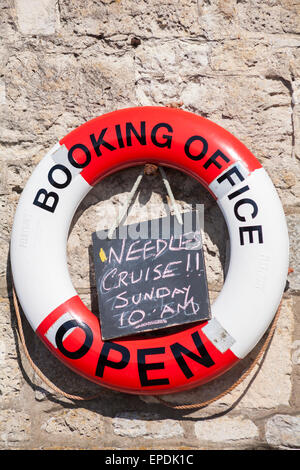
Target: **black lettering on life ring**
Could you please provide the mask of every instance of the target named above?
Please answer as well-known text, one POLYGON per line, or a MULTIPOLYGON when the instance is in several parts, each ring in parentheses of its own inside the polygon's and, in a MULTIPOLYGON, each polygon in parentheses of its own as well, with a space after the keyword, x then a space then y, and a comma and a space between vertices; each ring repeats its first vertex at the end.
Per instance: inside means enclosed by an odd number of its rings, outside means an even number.
POLYGON ((182 355, 185 355, 199 364, 205 367, 209 368, 215 364, 213 360, 209 354, 202 341, 198 332, 196 331, 191 335, 195 345, 199 353, 199 356, 185 347, 179 343, 175 343, 172 345, 170 347, 175 359, 184 375, 188 379, 192 378, 194 375, 184 359, 182 355))
POLYGON ((103 128, 101 132, 98 138, 99 139, 96 139, 94 134, 91 134, 90 136, 91 142, 95 151, 96 154, 99 158, 102 154, 100 147, 101 145, 111 151, 117 150, 116 149, 116 147, 115 147, 109 143, 104 140, 104 136, 107 130, 107 128, 103 128))
POLYGON ((59 196, 54 192, 47 192, 45 188, 41 188, 37 193, 33 202, 33 204, 39 207, 52 213, 55 211, 57 204, 59 200, 59 196), (44 196, 43 200, 41 200, 41 196, 44 196))
POLYGON ((118 139, 119 148, 124 148, 125 146, 121 130, 121 128, 120 124, 117 124, 115 127, 117 139, 118 139))
POLYGON ((131 122, 127 122, 126 125, 126 136, 127 146, 132 146, 132 138, 131 134, 133 134, 141 145, 146 145, 146 123, 145 121, 141 121, 141 127, 140 134, 138 133, 131 122))
POLYGON ((91 328, 87 324, 83 322, 79 322, 74 319, 67 321, 60 326, 57 331, 55 338, 56 344, 60 352, 66 357, 70 359, 79 359, 85 355, 89 350, 92 344, 93 340, 93 334, 91 328), (63 343, 63 339, 65 335, 69 330, 74 328, 78 328, 82 329, 85 333, 86 337, 84 342, 78 350, 74 351, 69 351, 64 347, 63 343))
POLYGON ((258 226, 247 226, 241 227, 239 228, 240 240, 240 244, 243 245, 245 244, 244 235, 245 231, 249 233, 249 242, 250 244, 254 243, 254 240, 253 233, 256 232, 258 233, 258 241, 261 245, 263 242, 263 237, 262 226, 260 225, 256 225, 258 226))
POLYGON ((91 159, 91 154, 89 150, 84 144, 79 143, 74 145, 73 145, 68 152, 68 158, 70 163, 76 168, 83 168, 87 166, 90 163, 91 159), (83 163, 79 163, 74 159, 73 154, 75 150, 76 150, 79 149, 83 150, 83 151, 85 155, 85 160, 83 163))
POLYGON ((232 186, 234 186, 236 184, 232 177, 233 174, 236 174, 241 182, 242 181, 245 179, 237 167, 238 166, 234 166, 231 168, 219 177, 218 176, 217 181, 220 185, 226 178, 228 180, 231 185, 232 186))
POLYGON ((194 135, 187 140, 185 144, 184 150, 186 155, 191 159, 195 161, 199 161, 200 160, 206 155, 208 148, 208 144, 205 138, 203 137, 198 135, 194 135), (198 155, 193 155, 190 150, 191 145, 194 141, 198 141, 197 140, 203 143, 203 147, 201 151, 198 155))
POLYGON ((169 133, 173 133, 173 129, 170 124, 166 123, 158 123, 158 124, 154 126, 151 132, 151 139, 153 144, 158 147, 162 148, 166 147, 170 149, 171 147, 172 139, 172 135, 168 134, 163 134, 163 136, 162 136, 164 140, 163 142, 159 142, 157 139, 157 131, 161 128, 166 128, 169 133))
POLYGON ((232 193, 228 195, 228 199, 231 200, 240 195, 241 194, 242 194, 250 189, 248 185, 247 185, 240 188, 232 193))
POLYGON ((155 370, 164 369, 164 363, 162 362, 150 363, 146 363, 146 356, 160 354, 165 354, 165 347, 161 347, 157 348, 152 348, 140 349, 137 351, 138 365, 138 369, 140 381, 142 387, 149 386, 169 385, 169 378, 161 378, 149 379, 147 375, 147 371, 151 370, 155 370))
POLYGON ((223 168, 222 167, 222 164, 217 161, 217 158, 221 157, 223 161, 225 161, 227 164, 230 160, 222 151, 218 149, 205 163, 203 166, 205 169, 209 168, 210 165, 213 164, 219 169, 223 168))
POLYGON ((104 342, 99 358, 98 363, 96 369, 95 375, 99 377, 103 377, 105 367, 109 367, 115 369, 122 369, 126 367, 129 362, 130 358, 130 351, 126 347, 121 345, 117 343, 108 342, 104 342), (121 355, 120 361, 113 361, 108 358, 110 350, 118 351, 121 355))
POLYGON ((69 169, 64 166, 65 165, 59 164, 55 164, 50 170, 48 174, 48 179, 51 185, 55 187, 55 188, 62 189, 66 188, 70 183, 72 179, 72 175, 69 169), (66 178, 65 182, 61 183, 54 180, 53 174, 55 170, 60 170, 65 174, 66 178))
POLYGON ((253 199, 248 198, 244 198, 239 200, 235 203, 234 209, 234 213, 236 217, 239 221, 245 222, 246 221, 246 217, 240 215, 238 212, 239 207, 245 204, 248 204, 252 206, 253 207, 253 211, 251 215, 252 219, 254 219, 257 215, 258 211, 258 207, 256 203, 253 199))

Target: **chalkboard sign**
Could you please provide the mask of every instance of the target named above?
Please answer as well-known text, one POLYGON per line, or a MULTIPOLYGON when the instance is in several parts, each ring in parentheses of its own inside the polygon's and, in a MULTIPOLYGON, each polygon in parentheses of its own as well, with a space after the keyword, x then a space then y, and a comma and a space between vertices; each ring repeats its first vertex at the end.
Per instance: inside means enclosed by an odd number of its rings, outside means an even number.
POLYGON ((182 225, 172 216, 129 225, 124 225, 117 228, 112 239, 107 238, 108 231, 94 232, 92 236, 102 338, 106 340, 187 323, 210 319, 210 308, 199 220, 197 211, 191 211, 184 216, 182 225))

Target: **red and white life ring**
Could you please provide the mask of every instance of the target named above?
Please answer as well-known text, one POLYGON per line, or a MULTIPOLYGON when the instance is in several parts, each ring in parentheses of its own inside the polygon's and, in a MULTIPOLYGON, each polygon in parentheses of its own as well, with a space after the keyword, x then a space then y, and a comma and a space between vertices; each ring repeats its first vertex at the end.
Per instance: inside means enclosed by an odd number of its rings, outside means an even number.
POLYGON ((262 336, 273 318, 284 290, 288 267, 288 236, 284 213, 274 186, 259 162, 244 145, 228 132, 209 120, 181 110, 159 107, 137 107, 113 112, 91 120, 70 133, 51 149, 35 169, 22 194, 16 211, 11 240, 11 260, 14 283, 23 310, 33 329, 53 353, 70 368, 92 381, 116 390, 138 394, 162 394, 186 390, 209 381, 223 373, 248 354, 262 336), (179 169, 200 181, 215 198, 227 222, 231 247, 230 264, 222 291, 212 306, 212 320, 186 327, 177 332, 168 332, 163 336, 145 338, 138 336, 102 342, 98 317, 91 313, 78 296, 71 282, 67 266, 66 246, 69 228, 77 206, 94 185, 107 176, 123 168, 150 162, 179 169))

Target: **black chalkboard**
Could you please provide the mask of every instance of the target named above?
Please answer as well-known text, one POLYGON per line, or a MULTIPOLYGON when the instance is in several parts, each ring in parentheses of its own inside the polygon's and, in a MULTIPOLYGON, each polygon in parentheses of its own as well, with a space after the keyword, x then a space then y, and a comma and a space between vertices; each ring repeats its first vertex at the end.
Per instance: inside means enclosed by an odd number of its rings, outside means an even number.
POLYGON ((129 225, 124 225, 117 228, 112 239, 107 238, 108 231, 94 232, 92 237, 102 337, 105 340, 188 323, 210 319, 210 308, 198 212, 192 211, 184 215, 184 224, 180 225, 174 216, 167 217, 129 225))

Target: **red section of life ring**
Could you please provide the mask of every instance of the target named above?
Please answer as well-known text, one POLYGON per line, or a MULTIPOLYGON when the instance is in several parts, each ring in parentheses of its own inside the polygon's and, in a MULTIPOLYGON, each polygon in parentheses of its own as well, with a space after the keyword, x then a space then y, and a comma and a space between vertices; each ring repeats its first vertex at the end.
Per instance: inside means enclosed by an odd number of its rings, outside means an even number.
POLYGON ((60 145, 65 145, 70 152, 71 158, 78 161, 82 168, 81 175, 90 185, 94 185, 107 175, 126 167, 151 162, 183 170, 200 181, 206 187, 237 160, 242 160, 250 172, 262 166, 245 146, 224 129, 207 119, 176 109, 149 107, 140 108, 126 109, 104 115, 90 121, 74 130, 60 141, 60 145))
MULTIPOLYGON (((200 384, 218 376, 224 372, 239 359, 229 350, 222 354, 212 345, 201 331, 206 322, 199 325, 187 328, 175 334, 168 334, 149 339, 144 339, 140 336, 114 341, 102 341, 98 318, 90 312, 77 295, 59 307, 42 322, 37 331, 38 335, 55 354, 73 370, 94 381, 113 389, 138 394, 160 393, 184 390, 200 384), (77 319, 72 323, 64 322, 65 328, 62 333, 73 330, 64 342, 63 349, 61 342, 55 350, 45 335, 50 327, 55 328, 56 321, 64 315, 66 311, 77 319)), ((61 326, 56 329, 56 335, 58 330, 61 326)))

